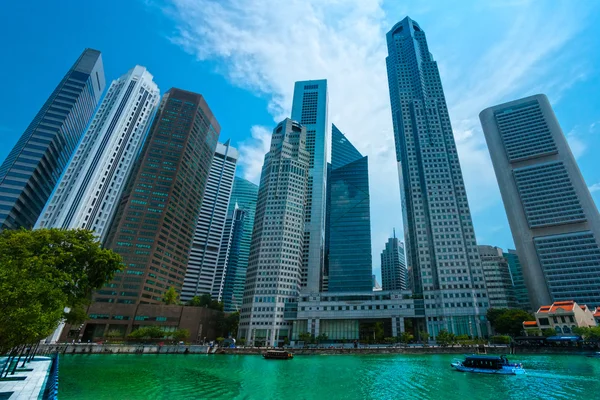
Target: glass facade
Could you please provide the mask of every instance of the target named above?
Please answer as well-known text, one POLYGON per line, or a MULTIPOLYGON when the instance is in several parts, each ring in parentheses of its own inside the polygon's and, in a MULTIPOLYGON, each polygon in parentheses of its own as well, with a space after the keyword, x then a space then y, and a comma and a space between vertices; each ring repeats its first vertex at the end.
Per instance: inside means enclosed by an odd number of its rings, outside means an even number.
POLYGON ((514 250, 509 249, 508 252, 503 253, 504 258, 507 260, 510 272, 517 304, 519 308, 527 311, 531 311, 531 306, 529 300, 527 289, 523 276, 522 267, 515 249, 514 250))
POLYGON ((382 285, 382 289, 386 291, 391 290, 404 290, 408 289, 408 271, 407 271, 403 244, 395 236, 389 239, 385 245, 385 249, 381 252, 381 263, 382 285))
POLYGON ((501 249, 493 246, 480 245, 478 247, 484 273, 484 276, 488 292, 489 303, 491 308, 518 308, 513 283, 507 259, 504 258, 503 253, 501 249))
POLYGON ((35 117, 0 167, 0 229, 32 228, 37 220, 64 170, 99 102, 105 87, 105 79, 101 52, 91 49, 86 49, 66 74, 35 117))
POLYGON ((236 206, 243 211, 243 217, 236 221, 233 230, 230 252, 223 292, 224 311, 229 312, 234 311, 241 308, 250 251, 258 191, 258 186, 248 180, 235 176, 233 187, 229 205, 229 211, 233 210, 236 206))
POLYGON ((328 190, 328 241, 328 291, 335 292, 354 291, 372 291, 372 273, 369 184, 368 175, 368 158, 361 155, 334 124, 332 130, 332 157, 331 170, 327 186, 328 190))
POLYGON ((121 255, 126 269, 117 275, 109 285, 95 294, 95 301, 131 304, 160 304, 165 291, 172 287, 181 292, 194 232, 220 130, 218 123, 201 95, 173 88, 165 94, 147 139, 123 195, 113 224, 107 239, 107 246, 121 255))

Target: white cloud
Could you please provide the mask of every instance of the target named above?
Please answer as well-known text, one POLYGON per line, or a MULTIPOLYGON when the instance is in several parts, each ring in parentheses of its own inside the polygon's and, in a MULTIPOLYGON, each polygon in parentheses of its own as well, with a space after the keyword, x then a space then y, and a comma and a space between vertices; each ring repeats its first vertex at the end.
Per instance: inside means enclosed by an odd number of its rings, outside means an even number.
POLYGON ((592 184, 592 185, 588 187, 589 191, 592 193, 594 193, 600 191, 600 182, 598 183, 592 184))
POLYGON ((587 150, 587 145, 581 134, 579 134, 576 127, 566 134, 566 138, 572 153, 575 159, 579 159, 587 150))
MULTIPOLYGON (((177 30, 171 37, 171 41, 199 59, 217 61, 218 71, 233 84, 269 98, 269 111, 276 122, 289 115, 294 81, 309 79, 328 79, 330 118, 369 159, 370 172, 374 269, 379 263, 379 253, 394 226, 401 233, 401 212, 385 63, 386 54, 385 32, 398 20, 411 13, 428 34, 430 48, 439 63, 471 206, 475 213, 500 202, 498 188, 477 116, 483 108, 511 98, 543 91, 556 98, 574 82, 586 77, 586 66, 565 51, 566 43, 575 36, 585 20, 570 2, 555 4, 548 11, 527 2, 504 2, 502 9, 486 10, 474 17, 468 8, 448 8, 435 19, 432 14, 435 8, 424 2, 410 8, 392 2, 389 7, 404 8, 388 14, 381 1, 346 0, 252 0, 172 0, 162 10, 177 23, 177 30), (493 36, 494 42, 477 41, 477 32, 456 28, 469 27, 474 18, 485 18, 497 19, 484 34, 493 36), (573 66, 569 74, 548 79, 559 65, 565 65, 568 60, 573 66), (459 40, 474 42, 460 46, 459 40)), ((257 181, 268 144, 271 127, 252 127, 252 137, 240 146, 242 167, 247 178, 257 181)))

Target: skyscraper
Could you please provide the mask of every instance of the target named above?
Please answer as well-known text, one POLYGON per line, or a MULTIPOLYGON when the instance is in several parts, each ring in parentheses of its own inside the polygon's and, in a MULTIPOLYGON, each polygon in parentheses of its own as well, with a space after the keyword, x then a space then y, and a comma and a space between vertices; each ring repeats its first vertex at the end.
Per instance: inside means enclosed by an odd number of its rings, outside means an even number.
POLYGON ((527 288, 523 276, 523 272, 516 250, 512 249, 508 249, 508 251, 503 253, 503 256, 507 261, 511 275, 517 306, 522 309, 528 311, 533 311, 530 304, 527 288))
POLYGON ((546 95, 539 94, 485 109, 479 114, 505 207, 533 309, 559 301, 574 300, 578 303, 593 306, 600 306, 600 216, 546 95))
POLYGON ((149 126, 159 100, 159 90, 151 75, 144 67, 136 66, 127 73, 113 82, 88 128, 36 225, 40 228, 84 228, 93 230, 100 240, 104 242, 123 189, 146 135, 149 126))
POLYGON ((320 292, 324 260, 325 232, 326 193, 328 122, 328 93, 326 80, 297 81, 295 84, 291 119, 300 123, 306 128, 306 150, 309 154, 309 168, 305 223, 304 253, 303 260, 302 287, 309 292, 320 292))
POLYGON ((212 162, 195 231, 181 297, 185 301, 203 294, 213 294, 213 286, 217 280, 221 284, 223 276, 217 276, 217 269, 228 209, 236 168, 238 156, 238 152, 228 141, 224 144, 218 143, 212 162))
POLYGON ((397 158, 399 171, 407 263, 410 273, 410 283, 416 298, 417 315, 422 317, 430 334, 436 336, 441 328, 454 333, 482 336, 487 325, 484 317, 488 303, 485 285, 463 179, 449 116, 437 65, 428 48, 425 33, 416 22, 407 17, 387 32, 388 56, 386 60, 397 158))
POLYGON ((372 291, 372 259, 371 248, 370 203, 368 173, 368 157, 363 157, 338 128, 333 124, 332 129, 332 141, 331 170, 327 184, 327 217, 328 225, 327 229, 328 271, 328 292, 372 291))
MULTIPOLYGON (((213 290, 212 297, 223 303, 225 313, 239 310, 241 302, 236 302, 236 298, 234 293, 236 276, 238 272, 237 268, 239 261, 242 240, 244 233, 246 212, 235 205, 236 206, 228 211, 217 267, 216 277, 213 284, 213 290)), ((243 288, 241 294, 243 297, 243 288)))
POLYGON ((309 154, 306 148, 307 129, 295 121, 286 118, 274 129, 271 141, 270 151, 266 154, 262 170, 245 288, 238 336, 245 339, 250 343, 276 345, 291 337, 292 323, 284 320, 284 309, 287 303, 296 303, 301 285, 304 236, 305 202, 308 184, 309 154))
POLYGON ((86 48, 63 78, 37 114, 0 167, 0 230, 7 228, 12 229, 22 227, 29 229, 33 227, 55 187, 97 106, 105 87, 105 79, 101 52, 86 48))
POLYGON ((388 239, 384 249, 381 254, 381 263, 382 285, 383 290, 406 290, 408 287, 408 272, 406 266, 403 243, 396 237, 394 231, 394 237, 388 239))
POLYGON ((507 259, 503 255, 502 249, 493 246, 483 245, 479 245, 478 247, 487 288, 490 308, 517 308, 518 306, 515 295, 513 283, 507 259))
POLYGON ((165 291, 172 286, 180 293, 188 263, 188 258, 212 160, 217 144, 220 127, 202 95, 178 89, 172 88, 164 96, 150 132, 120 202, 115 219, 107 239, 107 246, 121 255, 126 269, 116 275, 113 281, 95 294, 95 302, 134 304, 160 304, 165 291))
POLYGON ((233 229, 232 238, 223 291, 223 295, 224 311, 229 312, 239 310, 242 306, 242 302, 244 291, 250 251, 258 191, 258 186, 248 180, 235 176, 234 183, 229 205, 229 213, 237 207, 244 212, 243 219, 236 221, 233 229))

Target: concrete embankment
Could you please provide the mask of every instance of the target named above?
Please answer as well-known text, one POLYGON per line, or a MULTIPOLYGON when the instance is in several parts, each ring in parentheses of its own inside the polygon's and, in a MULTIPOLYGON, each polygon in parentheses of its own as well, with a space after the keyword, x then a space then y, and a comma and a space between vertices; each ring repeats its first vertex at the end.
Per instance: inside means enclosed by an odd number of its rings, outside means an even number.
POLYGON ((49 344, 40 346, 40 351, 46 353, 52 353, 57 352, 60 354, 206 354, 209 350, 209 346, 199 345, 170 345, 116 344, 49 344))

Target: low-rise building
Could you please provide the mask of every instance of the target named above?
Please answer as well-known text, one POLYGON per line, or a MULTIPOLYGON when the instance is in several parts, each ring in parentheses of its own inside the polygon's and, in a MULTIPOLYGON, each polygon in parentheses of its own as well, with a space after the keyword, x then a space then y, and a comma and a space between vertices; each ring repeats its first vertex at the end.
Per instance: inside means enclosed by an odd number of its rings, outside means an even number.
POLYGON ((594 313, 594 318, 597 326, 600 326, 600 307, 597 307, 594 313))
POLYGON ((585 305, 580 305, 571 300, 569 301, 561 301, 555 302, 551 305, 540 307, 535 314, 536 321, 527 321, 523 322, 523 327, 527 335, 540 335, 543 330, 552 329, 557 335, 573 333, 573 329, 577 327, 592 327, 596 325, 595 315, 599 313, 597 309, 595 314, 585 305))

